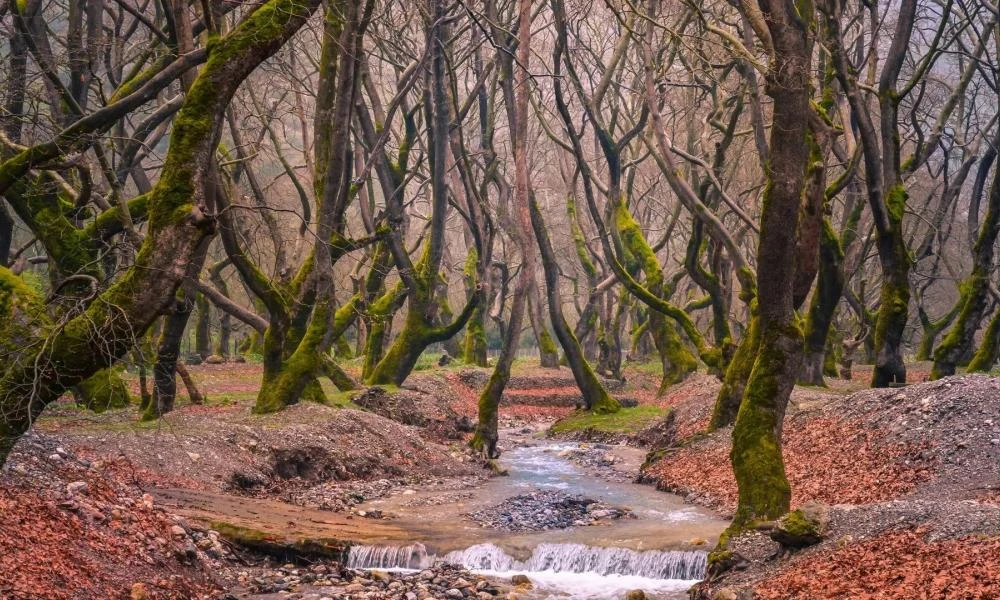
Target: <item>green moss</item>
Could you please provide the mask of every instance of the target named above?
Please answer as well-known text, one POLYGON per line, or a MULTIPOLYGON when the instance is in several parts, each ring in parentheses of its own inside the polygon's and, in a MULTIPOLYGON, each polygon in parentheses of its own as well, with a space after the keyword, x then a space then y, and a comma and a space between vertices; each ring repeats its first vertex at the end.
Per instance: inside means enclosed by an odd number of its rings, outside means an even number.
POLYGON ((788 512, 791 495, 790 487, 785 471, 779 434, 788 394, 795 375, 786 372, 795 353, 801 351, 802 333, 795 322, 780 328, 776 326, 761 331, 759 349, 734 426, 731 459, 739 490, 739 501, 733 524, 738 527, 757 520, 772 520, 788 512), (791 347, 796 339, 799 345, 796 350, 791 347))
POLYGON ((757 353, 759 345, 759 317, 757 316, 756 301, 751 302, 751 318, 748 330, 741 341, 726 370, 722 385, 716 399, 709 425, 709 431, 714 431, 720 428, 733 424, 735 420, 743 399, 746 384, 749 379, 757 353))
POLYGON ((110 409, 127 407, 132 401, 126 383, 121 377, 123 369, 121 365, 100 370, 93 375, 76 386, 81 401, 89 409, 99 413, 110 409))
POLYGON ((652 405, 642 405, 637 407, 627 408, 622 408, 615 412, 609 413, 602 413, 591 411, 578 411, 558 421, 552 425, 549 431, 554 434, 562 434, 587 431, 622 434, 635 433, 664 418, 669 414, 670 410, 652 405))
POLYGON ((998 311, 991 320, 984 333, 980 348, 976 352, 967 367, 967 372, 987 372, 995 365, 1000 355, 1000 311, 998 311))
POLYGON ((888 190, 885 196, 885 204, 890 222, 896 225, 901 224, 904 216, 908 197, 905 187, 901 184, 897 184, 888 190))
POLYGON ((569 219, 574 246, 579 260, 588 278, 592 279, 598 277, 598 272, 591 258, 589 250, 582 230, 579 224, 575 200, 574 196, 571 194, 566 197, 567 213, 569 219))

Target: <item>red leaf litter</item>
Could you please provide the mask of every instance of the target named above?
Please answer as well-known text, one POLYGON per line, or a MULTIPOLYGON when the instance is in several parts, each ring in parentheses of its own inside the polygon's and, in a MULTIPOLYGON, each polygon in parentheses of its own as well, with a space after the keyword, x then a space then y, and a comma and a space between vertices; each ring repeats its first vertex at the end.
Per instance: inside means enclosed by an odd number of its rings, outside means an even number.
POLYGON ((793 559, 786 569, 759 585, 755 590, 761 600, 886 600, 890 599, 983 600, 1000 598, 1000 538, 970 538, 933 542, 926 541, 921 530, 905 530, 885 534, 876 539, 850 544, 793 559))
POLYGON ((0 598, 14 600, 72 600, 80 598, 128 598, 134 593, 148 599, 183 599, 210 598, 217 590, 206 573, 178 558, 183 552, 171 535, 172 520, 138 490, 128 489, 115 478, 120 469, 91 469, 54 465, 36 459, 31 469, 3 474, 0 486, 0 598), (69 492, 65 487, 67 482, 86 482, 86 489, 69 492))
MULTIPOLYGON (((499 417, 502 422, 514 421, 519 422, 553 421, 566 416, 574 411, 573 407, 551 406, 539 406, 519 404, 504 404, 500 406, 499 417)), ((459 377, 457 373, 449 372, 444 376, 454 391, 455 400, 451 407, 456 413, 475 420, 478 414, 478 407, 479 397, 481 392, 465 384, 459 377)), ((565 388, 546 388, 545 393, 555 395, 566 395, 579 394, 579 390, 573 386, 565 388)), ((518 390, 517 394, 528 394, 531 390, 518 390)))
MULTIPOLYGON (((785 423, 783 435, 785 466, 792 489, 792 504, 796 507, 812 500, 827 504, 867 504, 896 498, 906 494, 931 475, 928 466, 917 459, 921 448, 910 444, 884 442, 880 433, 855 422, 821 417, 808 419, 791 419, 785 423)), ((727 431, 708 440, 695 443, 670 454, 646 471, 646 477, 657 482, 661 487, 687 494, 694 492, 702 496, 708 504, 730 513, 736 509, 737 489, 729 458, 731 439, 727 431)))

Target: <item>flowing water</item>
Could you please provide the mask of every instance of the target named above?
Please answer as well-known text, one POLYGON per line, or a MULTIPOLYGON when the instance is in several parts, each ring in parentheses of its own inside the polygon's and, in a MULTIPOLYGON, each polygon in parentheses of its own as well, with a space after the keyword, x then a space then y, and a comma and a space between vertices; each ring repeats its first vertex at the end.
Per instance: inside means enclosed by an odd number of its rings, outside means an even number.
MULTIPOLYGON (((503 577, 525 573, 535 585, 534 598, 569 598, 594 600, 622 598, 628 589, 642 589, 652 598, 684 598, 684 590, 704 576, 707 556, 704 548, 710 547, 726 524, 708 511, 685 504, 679 497, 637 484, 610 482, 585 471, 563 456, 562 451, 575 449, 577 444, 536 444, 530 442, 504 453, 500 462, 510 476, 495 478, 472 494, 458 494, 453 502, 443 497, 425 505, 420 495, 396 496, 368 503, 365 508, 378 509, 398 516, 397 524, 412 531, 424 542, 401 546, 355 546, 350 550, 349 565, 354 568, 395 569, 423 569, 439 561, 462 565, 475 573, 503 577), (637 519, 623 519, 600 525, 524 533, 507 533, 480 527, 462 515, 533 489, 556 489, 631 508, 637 519), (692 539, 704 540, 704 546, 691 546, 692 539)), ((625 449, 615 450, 637 459, 642 453, 625 449)))

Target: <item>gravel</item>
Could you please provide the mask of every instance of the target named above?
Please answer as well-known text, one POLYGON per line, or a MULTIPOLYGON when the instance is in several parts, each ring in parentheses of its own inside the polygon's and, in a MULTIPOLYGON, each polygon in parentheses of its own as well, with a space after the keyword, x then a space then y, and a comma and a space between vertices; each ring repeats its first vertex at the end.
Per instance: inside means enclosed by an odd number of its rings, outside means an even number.
POLYGON ((624 518, 635 518, 628 508, 611 506, 595 500, 578 495, 570 495, 560 491, 534 491, 511 497, 498 504, 486 509, 471 513, 467 516, 484 527, 503 531, 518 532, 559 529, 577 526, 590 526, 603 521, 624 518))
POLYGON ((343 568, 338 563, 321 563, 306 567, 290 564, 243 572, 239 577, 244 589, 231 596, 236 598, 263 599, 278 598, 292 600, 348 600, 369 599, 418 600, 448 598, 473 598, 486 600, 505 595, 504 585, 451 565, 440 565, 418 572, 357 571, 343 568))

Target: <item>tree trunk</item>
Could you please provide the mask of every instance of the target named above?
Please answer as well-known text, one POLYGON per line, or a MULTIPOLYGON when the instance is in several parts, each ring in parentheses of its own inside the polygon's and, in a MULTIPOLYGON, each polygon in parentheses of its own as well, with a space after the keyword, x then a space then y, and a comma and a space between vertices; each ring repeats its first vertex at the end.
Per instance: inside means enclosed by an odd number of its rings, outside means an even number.
POLYGON ((760 348, 759 322, 756 306, 757 301, 753 300, 751 306, 751 316, 748 328, 726 370, 722 385, 716 399, 708 429, 711 431, 731 425, 735 422, 740 406, 743 401, 745 389, 753 368, 754 362, 760 348))
POLYGON ((967 368, 967 372, 989 372, 1000 358, 1000 309, 998 309, 991 320, 983 335, 983 339, 979 349, 974 355, 967 368))
POLYGON ((121 376, 121 367, 110 367, 97 372, 91 377, 75 386, 74 391, 79 403, 88 409, 99 413, 110 409, 127 407, 130 403, 131 399, 127 386, 121 376))
POLYGON ((541 212, 532 197, 531 204, 531 218, 534 236, 539 247, 545 279, 550 317, 556 336, 562 346, 576 382, 581 391, 585 409, 600 413, 616 412, 621 408, 618 402, 609 395, 584 357, 580 344, 570 329, 562 313, 558 287, 559 283, 559 269, 555 253, 551 245, 541 212))
MULTIPOLYGON (((488 358, 486 333, 485 328, 487 307, 483 305, 477 307, 467 323, 462 356, 463 362, 481 367, 486 367, 488 358)), ((465 264, 463 281, 465 285, 467 298, 474 294, 477 284, 477 272, 478 254, 473 248, 469 253, 465 264)))
POLYGON ((176 396, 176 371, 180 354, 181 342, 194 304, 187 298, 185 293, 182 291, 177 294, 171 311, 166 317, 157 345, 156 361, 153 366, 153 394, 152 401, 143 415, 142 420, 153 420, 173 410, 176 396))
POLYGON ((774 46, 767 75, 767 93, 775 100, 767 170, 767 184, 763 197, 757 262, 759 347, 734 427, 731 457, 738 488, 738 504, 733 526, 739 529, 756 520, 773 520, 788 511, 791 493, 784 467, 781 435, 786 406, 801 364, 802 332, 797 326, 794 308, 795 261, 788 258, 795 255, 801 202, 809 156, 803 150, 808 141, 808 124, 811 110, 809 98, 812 44, 809 30, 813 15, 798 15, 795 5, 777 0, 760 0, 774 46))
MULTIPOLYGON (((974 263, 972 273, 960 286, 961 294, 959 302, 961 309, 953 326, 934 354, 934 363, 930 376, 932 380, 955 374, 956 367, 973 346, 975 335, 987 310, 994 254, 994 248, 1000 229, 1000 167, 995 172, 990 192, 987 209, 973 252, 974 263)), ((994 144, 1000 144, 999 134, 994 144)))
POLYGON ((840 243, 828 220, 823 219, 819 252, 820 258, 819 262, 818 283, 811 299, 809 310, 806 320, 804 358, 802 374, 799 379, 800 383, 807 385, 825 386, 824 369, 830 327, 843 290, 844 278, 842 265, 844 256, 840 243))
POLYGON ((190 402, 195 405, 203 405, 205 402, 205 398, 198 389, 193 379, 183 363, 178 362, 175 366, 176 373, 180 376, 188 393, 190 402))
POLYGON ((196 294, 196 304, 198 315, 195 332, 195 353, 201 356, 203 360, 207 358, 211 355, 211 313, 210 304, 204 294, 196 294))
MULTIPOLYGON (((188 94, 174 121, 169 147, 159 180, 149 199, 149 228, 134 265, 82 312, 52 333, 45 344, 34 345, 22 359, 5 368, 0 380, 0 410, 6 417, 0 424, 0 464, 20 436, 47 405, 72 386, 114 363, 134 346, 134 342, 168 304, 183 281, 201 270, 200 255, 215 225, 208 206, 209 171, 220 136, 223 113, 240 83, 262 62, 272 55, 303 25, 319 3, 315 0, 268 0, 244 19, 227 35, 214 42, 209 59, 188 94), (29 396, 22 393, 27 385, 36 392, 29 396)), ((73 147, 78 133, 99 130, 106 116, 114 118, 153 89, 162 89, 152 83, 110 105, 111 109, 65 133, 39 151, 31 152, 28 162, 0 167, 0 187, 5 191, 38 161, 73 147)))
MULTIPOLYGON (((543 316, 543 302, 540 296, 537 284, 533 276, 528 291, 528 312, 539 350, 541 368, 559 369, 559 352, 555 342, 549 332, 543 316)), ((527 232, 530 234, 530 227, 527 232)))

